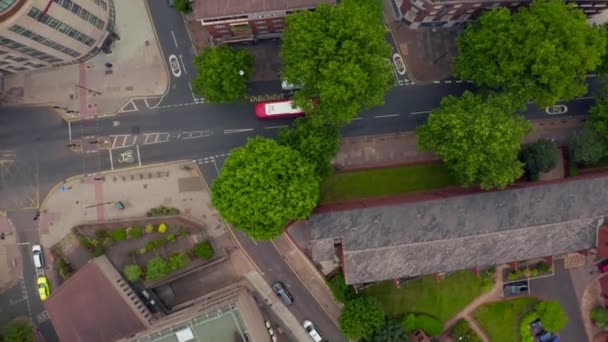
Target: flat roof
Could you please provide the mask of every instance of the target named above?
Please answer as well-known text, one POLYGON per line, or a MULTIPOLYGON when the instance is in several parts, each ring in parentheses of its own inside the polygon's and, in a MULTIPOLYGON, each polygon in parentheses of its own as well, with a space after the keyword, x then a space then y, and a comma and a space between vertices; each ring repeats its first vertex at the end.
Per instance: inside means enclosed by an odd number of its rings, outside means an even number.
POLYGON ((220 18, 240 15, 244 15, 285 10, 292 10, 313 8, 322 3, 335 4, 337 0, 195 0, 193 6, 194 18, 201 19, 220 18))
POLYGON ((80 342, 104 342, 118 340, 135 334, 146 329, 149 325, 136 314, 118 291, 116 287, 104 273, 108 267, 117 272, 105 257, 103 256, 92 260, 73 275, 57 289, 51 289, 51 296, 43 303, 61 341, 80 342))

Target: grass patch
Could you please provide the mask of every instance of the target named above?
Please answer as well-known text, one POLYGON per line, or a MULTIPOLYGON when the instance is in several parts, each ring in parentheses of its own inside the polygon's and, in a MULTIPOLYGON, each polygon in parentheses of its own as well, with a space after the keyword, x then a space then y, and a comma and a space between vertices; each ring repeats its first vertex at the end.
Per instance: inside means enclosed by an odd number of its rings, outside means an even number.
POLYGON ((457 179, 448 170, 443 163, 422 165, 394 167, 350 172, 338 173, 326 178, 321 185, 321 203, 345 201, 355 199, 399 194, 416 191, 426 190, 458 185, 457 179))
POLYGON ((397 317, 410 312, 429 314, 445 322, 483 292, 484 281, 482 277, 478 277, 471 271, 460 271, 448 275, 437 284, 433 276, 424 276, 403 284, 397 289, 393 281, 386 281, 368 288, 363 291, 366 295, 374 297, 382 303, 388 316, 397 317))
POLYGON ((520 341, 519 323, 524 314, 533 309, 534 305, 538 303, 538 299, 526 297, 490 303, 481 306, 472 314, 492 342, 509 342, 520 341))

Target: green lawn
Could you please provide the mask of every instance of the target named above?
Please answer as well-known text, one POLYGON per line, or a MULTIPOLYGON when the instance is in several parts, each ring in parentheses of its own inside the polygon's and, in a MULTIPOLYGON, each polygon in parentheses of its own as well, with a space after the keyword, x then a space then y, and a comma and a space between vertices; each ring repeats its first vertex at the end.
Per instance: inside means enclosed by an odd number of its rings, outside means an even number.
POLYGON ((321 203, 335 202, 363 198, 398 194, 416 191, 432 189, 458 185, 457 179, 448 171, 443 163, 393 167, 359 171, 339 173, 332 175, 324 180, 321 187, 321 203))
POLYGON ((433 276, 420 277, 404 284, 397 289, 393 281, 383 282, 368 288, 363 291, 367 295, 377 298, 383 305, 388 316, 400 316, 409 312, 421 312, 435 316, 444 322, 449 319, 482 293, 483 283, 482 277, 478 278, 472 271, 460 271, 448 275, 437 284, 433 276))
POLYGON ((522 316, 533 308, 534 304, 538 303, 538 299, 526 297, 490 303, 481 306, 472 314, 492 342, 515 342, 520 340, 519 326, 519 322, 522 316))

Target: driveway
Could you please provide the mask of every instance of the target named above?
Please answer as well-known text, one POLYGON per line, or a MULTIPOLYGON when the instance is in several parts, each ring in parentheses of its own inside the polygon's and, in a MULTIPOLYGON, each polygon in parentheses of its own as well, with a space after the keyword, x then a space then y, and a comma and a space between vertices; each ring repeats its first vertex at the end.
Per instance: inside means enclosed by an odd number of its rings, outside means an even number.
POLYGON ((568 322, 565 328, 559 332, 560 339, 565 342, 574 341, 583 341, 586 335, 580 312, 579 305, 576 298, 576 294, 568 270, 564 268, 564 264, 563 260, 555 260, 555 276, 530 280, 530 291, 531 295, 547 300, 555 299, 559 301, 564 308, 568 317, 568 322))

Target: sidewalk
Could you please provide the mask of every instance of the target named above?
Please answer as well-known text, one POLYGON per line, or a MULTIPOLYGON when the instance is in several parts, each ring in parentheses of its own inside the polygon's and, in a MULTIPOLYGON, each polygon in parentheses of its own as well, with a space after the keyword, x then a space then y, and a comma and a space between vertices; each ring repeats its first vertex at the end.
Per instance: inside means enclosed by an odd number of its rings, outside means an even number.
POLYGON ((20 254, 13 225, 9 219, 4 214, 0 213, 0 232, 5 234, 4 240, 0 240, 0 294, 18 283, 20 279, 22 266, 21 254, 20 254))
MULTIPOLYGON (((339 170, 350 170, 408 164, 440 161, 438 157, 432 153, 418 151, 416 137, 414 132, 406 132, 404 133, 364 136, 343 139, 338 152, 333 161, 335 167, 339 170)), ((583 118, 577 117, 563 118, 557 119, 547 119, 532 121, 533 130, 524 140, 524 144, 534 142, 541 138, 554 139, 558 145, 565 144, 577 130, 583 127, 584 123, 583 118)))
POLYGON ((115 31, 121 38, 113 44, 111 54, 100 53, 93 58, 83 63, 5 76, 4 83, 7 95, 0 100, 2 105, 47 105, 61 107, 60 114, 66 115, 66 119, 77 119, 77 113, 67 117, 66 110, 72 110, 83 114, 100 115, 116 113, 133 97, 161 97, 168 87, 168 76, 165 65, 150 18, 145 0, 131 0, 127 1, 115 1, 116 11, 116 26, 115 31), (93 90, 83 92, 76 85, 93 90), (112 63, 112 69, 106 68, 105 63, 112 63))

